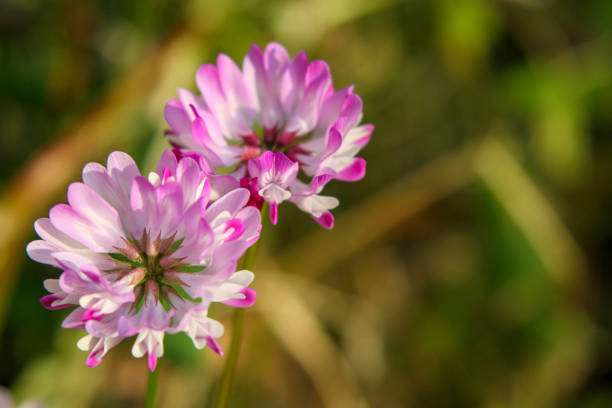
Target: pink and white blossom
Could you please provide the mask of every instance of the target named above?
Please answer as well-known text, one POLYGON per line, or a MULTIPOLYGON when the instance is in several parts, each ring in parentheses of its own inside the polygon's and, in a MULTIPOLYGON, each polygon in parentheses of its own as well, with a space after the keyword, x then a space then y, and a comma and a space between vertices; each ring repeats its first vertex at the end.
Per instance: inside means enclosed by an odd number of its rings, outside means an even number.
POLYGON ((373 128, 372 124, 360 125, 362 114, 362 100, 350 87, 334 90, 328 65, 322 60, 309 61, 303 51, 291 58, 283 46, 277 43, 269 43, 263 51, 254 44, 245 57, 241 69, 227 55, 219 54, 216 65, 210 64, 201 65, 196 74, 196 83, 201 95, 196 95, 184 89, 178 89, 178 98, 168 101, 165 108, 165 117, 171 128, 166 134, 178 155, 197 154, 213 174, 221 168, 229 171, 236 184, 251 185, 250 179, 257 178, 258 189, 251 192, 256 196, 250 203, 256 205, 260 199, 269 203, 271 219, 276 222, 278 204, 284 201, 292 201, 326 228, 333 227, 333 217, 330 211, 338 205, 337 199, 318 195, 325 183, 331 180, 358 181, 365 175, 366 160, 355 156, 369 141, 373 128), (324 184, 318 181, 313 188, 303 187, 313 183, 317 177, 329 177, 324 184), (282 177, 284 186, 270 179, 260 180, 260 176, 271 177, 282 177), (270 163, 284 166, 276 170, 270 167, 270 163), (263 156, 272 151, 274 159, 263 156))
POLYGON ((177 158, 171 151, 165 151, 155 171, 143 177, 132 159, 125 153, 115 152, 110 155, 106 167, 91 162, 83 169, 83 183, 72 183, 68 189, 68 204, 59 204, 50 209, 49 217, 36 220, 35 228, 41 239, 30 243, 26 250, 32 259, 61 268, 60 278, 45 280, 45 288, 51 293, 40 300, 49 309, 75 307, 61 325, 66 328, 83 329, 88 333, 78 343, 79 348, 90 352, 86 365, 94 366, 100 363, 111 349, 125 338, 136 336, 131 353, 136 357, 147 355, 149 368, 154 371, 158 358, 164 354, 163 340, 166 333, 186 332, 197 348, 207 345, 221 355, 221 350, 215 339, 223 335, 223 326, 207 316, 210 302, 221 302, 234 307, 248 307, 254 302, 256 294, 249 286, 254 276, 250 271, 236 271, 237 259, 258 239, 261 227, 259 210, 247 204, 250 198, 250 191, 239 187, 227 192, 218 189, 215 200, 211 200, 212 189, 210 179, 197 162, 190 157, 177 158))
POLYGON ((272 223, 276 224, 278 215, 277 208, 278 204, 290 198, 292 194, 289 191, 289 185, 295 181, 299 168, 298 162, 293 162, 282 153, 278 152, 274 153, 270 151, 267 151, 257 158, 249 160, 248 165, 249 175, 257 181, 258 190, 257 192, 264 200, 270 204, 270 212, 272 223))

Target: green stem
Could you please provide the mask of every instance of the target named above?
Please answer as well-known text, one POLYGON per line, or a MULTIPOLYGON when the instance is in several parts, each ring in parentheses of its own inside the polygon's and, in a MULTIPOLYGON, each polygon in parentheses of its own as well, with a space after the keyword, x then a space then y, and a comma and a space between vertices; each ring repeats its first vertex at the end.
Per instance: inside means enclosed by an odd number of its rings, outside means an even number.
MULTIPOLYGON (((216 408, 226 408, 228 405, 230 392, 236 369, 240 346, 242 338, 244 315, 246 309, 237 308, 234 314, 232 335, 229 352, 227 355, 225 363, 218 387, 215 402, 213 406, 216 408)), ((252 270, 254 266, 258 247, 262 236, 246 251, 241 260, 239 269, 252 270)), ((261 211, 262 219, 267 216, 268 203, 264 203, 261 211)))
POLYGON ((217 392, 217 397, 214 406, 217 408, 223 408, 227 407, 231 388, 237 364, 243 328, 244 313, 244 309, 237 309, 234 314, 233 323, 233 332, 230 346, 230 350, 227 356, 217 392))
POLYGON ((147 386, 147 390, 145 402, 145 408, 155 408, 156 404, 157 394, 157 389, 159 369, 156 368, 153 372, 149 371, 148 375, 147 386))

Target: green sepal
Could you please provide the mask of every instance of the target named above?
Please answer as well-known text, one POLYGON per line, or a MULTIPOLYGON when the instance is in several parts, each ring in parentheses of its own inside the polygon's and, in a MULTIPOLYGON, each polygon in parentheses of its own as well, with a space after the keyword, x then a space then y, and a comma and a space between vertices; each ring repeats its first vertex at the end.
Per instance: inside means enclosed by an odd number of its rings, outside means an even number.
POLYGON ((195 299, 190 296, 184 289, 184 288, 178 285, 169 282, 163 279, 161 283, 172 288, 173 289, 183 298, 192 302, 197 303, 201 303, 203 299, 199 298, 195 299))
POLYGON ((166 299, 164 297, 160 296, 160 302, 162 305, 166 312, 168 312, 172 309, 170 305, 166 299))
POLYGON ((223 174, 221 175, 230 174, 236 170, 240 165, 240 163, 234 165, 226 167, 219 167, 215 168, 215 172, 218 174, 223 174))
POLYGON ((109 256, 114 259, 120 262, 127 263, 134 267, 144 267, 145 265, 140 262, 133 260, 129 258, 123 254, 119 253, 108 253, 109 256))
POLYGON ((195 273, 203 271, 206 267, 207 266, 197 265, 178 265, 170 268, 171 270, 179 272, 195 273))
POLYGON ((112 257, 114 259, 122 262, 131 263, 132 261, 131 259, 124 255, 120 253, 108 253, 108 255, 112 257))
POLYGON ((174 243, 165 254, 165 256, 169 255, 176 251, 181 245, 184 241, 184 238, 183 238, 174 243))
POLYGON ((253 132, 257 135, 260 140, 263 140, 264 138, 264 132, 262 127, 256 122, 254 122, 253 125, 253 132))
POLYGON ((142 293, 140 296, 140 298, 136 304, 135 313, 138 313, 142 308, 144 304, 145 300, 144 289, 142 293))

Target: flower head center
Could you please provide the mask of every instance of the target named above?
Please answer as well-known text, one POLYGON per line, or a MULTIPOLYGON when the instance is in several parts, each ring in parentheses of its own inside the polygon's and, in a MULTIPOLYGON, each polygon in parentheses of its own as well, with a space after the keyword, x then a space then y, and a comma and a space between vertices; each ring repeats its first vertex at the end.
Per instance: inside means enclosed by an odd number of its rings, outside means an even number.
POLYGON ((108 254, 115 261, 116 267, 108 272, 117 280, 125 279, 134 287, 135 300, 134 304, 137 308, 141 306, 145 296, 152 296, 161 301, 164 306, 168 310, 173 307, 171 297, 194 301, 198 301, 190 297, 184 289, 185 284, 178 275, 182 273, 192 273, 201 271, 206 267, 201 265, 192 265, 184 263, 185 258, 175 254, 185 239, 176 239, 175 234, 163 239, 159 233, 156 239, 151 239, 148 231, 143 231, 142 235, 138 240, 123 238, 124 247, 114 247, 119 252, 108 254))

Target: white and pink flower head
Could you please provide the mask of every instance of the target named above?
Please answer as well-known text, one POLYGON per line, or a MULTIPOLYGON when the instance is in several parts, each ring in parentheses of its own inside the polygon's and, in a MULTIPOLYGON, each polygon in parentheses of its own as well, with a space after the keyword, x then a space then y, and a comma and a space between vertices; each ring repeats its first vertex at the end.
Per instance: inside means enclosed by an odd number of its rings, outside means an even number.
POLYGON ((366 161, 355 156, 367 143, 373 130, 373 125, 359 125, 362 115, 362 100, 350 87, 335 91, 328 65, 323 61, 309 61, 303 51, 291 59, 284 47, 276 43, 269 43, 263 52, 257 45, 253 45, 244 59, 242 69, 223 53, 218 56, 216 65, 204 64, 196 72, 196 81, 201 97, 183 89, 178 90, 179 98, 168 101, 165 108, 165 117, 171 128, 166 134, 179 156, 196 153, 212 174, 222 169, 234 178, 235 184, 250 188, 254 196, 250 204, 257 205, 262 199, 269 203, 272 222, 277 223, 277 205, 284 201, 291 201, 326 228, 332 228, 334 219, 330 211, 340 203, 336 198, 320 195, 324 185, 332 179, 347 181, 358 181, 365 175, 366 161))
POLYGON ((164 351, 163 340, 165 333, 187 332, 198 349, 207 345, 217 353, 222 352, 215 340, 223 334, 223 326, 206 315, 211 302, 220 302, 237 307, 248 307, 255 301, 255 291, 247 287, 254 277, 250 271, 236 271, 237 259, 258 239, 261 226, 259 210, 247 204, 251 195, 247 189, 238 188, 222 194, 212 188, 208 177, 197 162, 188 156, 177 160, 172 151, 165 151, 156 171, 143 178, 131 157, 121 152, 110 153, 106 168, 96 163, 88 163, 83 170, 83 183, 72 183, 68 189, 68 204, 58 204, 50 210, 49 217, 37 220, 34 227, 41 239, 30 243, 26 250, 33 260, 62 268, 59 279, 47 279, 44 286, 51 294, 40 299, 44 306, 53 309, 77 306, 63 322, 62 327, 84 329, 88 332, 78 343, 79 348, 90 351, 86 364, 93 366, 99 364, 111 348, 127 337, 137 336, 131 352, 136 357, 148 355, 149 368, 153 370, 164 351))

